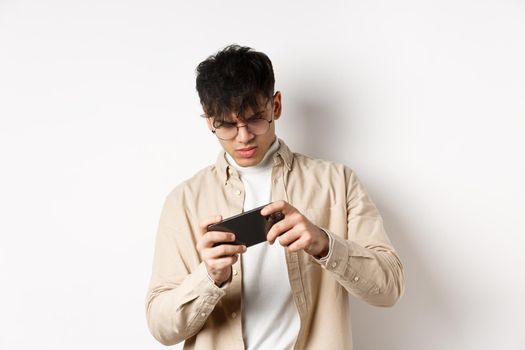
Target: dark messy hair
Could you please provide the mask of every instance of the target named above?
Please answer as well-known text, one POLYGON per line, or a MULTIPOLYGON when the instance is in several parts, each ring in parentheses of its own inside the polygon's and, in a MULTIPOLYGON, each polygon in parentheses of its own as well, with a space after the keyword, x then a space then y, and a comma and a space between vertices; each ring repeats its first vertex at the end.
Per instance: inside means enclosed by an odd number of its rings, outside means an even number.
POLYGON ((243 118, 245 110, 250 106, 254 112, 261 105, 265 106, 274 94, 274 87, 275 81, 272 64, 268 56, 261 52, 256 51, 250 48, 237 45, 230 45, 200 63, 197 68, 196 87, 206 117, 215 117, 214 124, 219 125, 224 121, 225 117, 234 112, 238 118, 243 118))

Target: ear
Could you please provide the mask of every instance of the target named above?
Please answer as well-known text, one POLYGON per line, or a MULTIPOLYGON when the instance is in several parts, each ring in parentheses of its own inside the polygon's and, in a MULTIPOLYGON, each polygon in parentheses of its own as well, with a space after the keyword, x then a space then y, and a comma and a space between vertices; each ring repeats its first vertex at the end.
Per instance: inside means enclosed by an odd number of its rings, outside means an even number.
POLYGON ((282 106, 281 93, 282 92, 278 91, 274 94, 273 99, 273 105, 274 119, 276 120, 280 118, 282 110, 282 106))
POLYGON ((212 118, 208 117, 205 118, 209 129, 211 132, 213 129, 212 118))

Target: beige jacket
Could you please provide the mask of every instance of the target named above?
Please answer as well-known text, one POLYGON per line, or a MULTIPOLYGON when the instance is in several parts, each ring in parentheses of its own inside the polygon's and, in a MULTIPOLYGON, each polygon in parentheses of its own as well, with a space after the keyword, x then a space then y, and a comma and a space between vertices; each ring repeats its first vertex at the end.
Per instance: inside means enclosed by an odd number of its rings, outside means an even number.
MULTIPOLYGON (((295 349, 352 349, 351 325, 347 297, 350 294, 373 305, 392 306, 402 294, 404 289, 403 266, 384 230, 381 216, 365 190, 352 170, 340 164, 311 158, 290 151, 283 141, 279 140, 281 146, 274 155, 274 166, 272 172, 272 201, 284 199, 295 207, 311 221, 331 235, 332 245, 327 260, 320 262, 304 252, 285 253, 293 296, 300 318, 301 325, 295 349)), ((166 198, 158 229, 151 282, 146 301, 146 311, 149 328, 154 337, 166 346, 185 341, 184 349, 244 349, 241 314, 241 288, 242 272, 240 260, 233 266, 232 282, 220 289, 211 281, 195 247, 199 231, 199 221, 215 214, 227 217, 243 212, 244 188, 236 170, 227 163, 222 151, 215 165, 207 167, 175 188, 166 198)))

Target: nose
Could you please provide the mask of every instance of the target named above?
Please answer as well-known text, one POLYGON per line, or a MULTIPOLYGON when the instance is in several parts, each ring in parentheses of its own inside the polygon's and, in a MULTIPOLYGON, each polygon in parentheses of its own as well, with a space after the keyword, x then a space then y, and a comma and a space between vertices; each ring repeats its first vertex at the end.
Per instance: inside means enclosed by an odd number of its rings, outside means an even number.
POLYGON ((246 124, 243 125, 239 126, 238 125, 237 141, 241 143, 247 143, 255 137, 255 135, 250 132, 246 124))

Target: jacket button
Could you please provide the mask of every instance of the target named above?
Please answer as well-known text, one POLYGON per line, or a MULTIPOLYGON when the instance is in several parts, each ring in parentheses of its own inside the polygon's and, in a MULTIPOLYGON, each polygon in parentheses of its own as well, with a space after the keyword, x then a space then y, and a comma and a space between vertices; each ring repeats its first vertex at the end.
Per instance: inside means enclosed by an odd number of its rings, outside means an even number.
POLYGON ((236 190, 235 193, 236 195, 240 195, 242 192, 240 190, 236 190))

